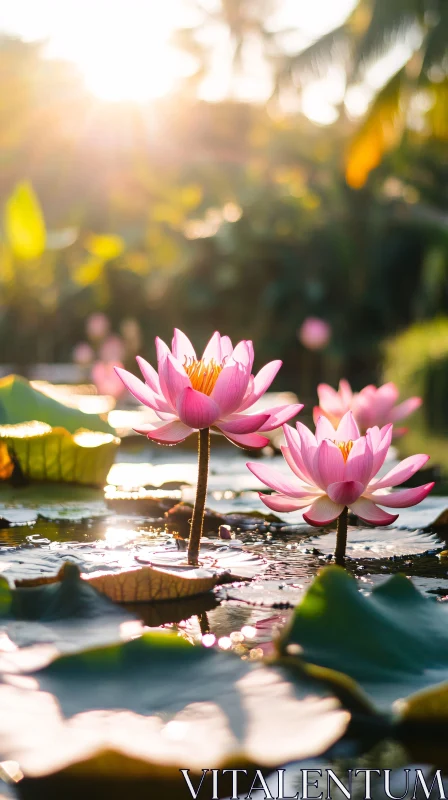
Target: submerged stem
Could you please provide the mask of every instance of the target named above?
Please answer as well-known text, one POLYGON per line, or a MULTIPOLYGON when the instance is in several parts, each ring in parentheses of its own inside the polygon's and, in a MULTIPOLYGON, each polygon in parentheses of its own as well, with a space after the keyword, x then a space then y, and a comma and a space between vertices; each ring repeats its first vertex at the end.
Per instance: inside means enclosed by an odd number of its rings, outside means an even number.
POLYGON ((346 506, 341 513, 337 520, 337 533, 335 555, 335 561, 337 565, 345 567, 345 558, 347 538, 347 527, 348 509, 346 506))
POLYGON ((205 428, 198 431, 198 475, 196 497, 191 523, 188 551, 188 564, 194 566, 198 565, 199 550, 203 527, 204 513, 207 491, 210 450, 210 428, 205 428))

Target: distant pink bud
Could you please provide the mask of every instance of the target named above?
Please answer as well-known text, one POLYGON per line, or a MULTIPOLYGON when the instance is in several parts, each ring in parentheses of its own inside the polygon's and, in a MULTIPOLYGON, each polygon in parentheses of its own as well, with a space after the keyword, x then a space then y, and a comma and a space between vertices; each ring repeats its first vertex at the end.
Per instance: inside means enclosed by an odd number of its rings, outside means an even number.
POLYGON ((95 312, 88 317, 86 325, 86 332, 88 337, 93 341, 97 341, 106 337, 110 329, 110 324, 106 315, 101 312, 95 312))
POLYGON ((94 354, 93 350, 89 344, 85 342, 81 342, 77 344, 73 350, 72 357, 74 362, 80 366, 84 366, 92 363, 94 358, 94 354))
POLYGON ((98 361, 93 366, 91 372, 91 376, 99 394, 103 394, 110 395, 117 398, 124 392, 125 388, 121 380, 115 371, 114 366, 111 364, 98 361))
POLYGON ((303 323, 298 332, 298 337, 302 345, 308 349, 313 350, 319 350, 325 348, 329 342, 331 337, 331 326, 325 321, 316 317, 308 317, 303 323))
POLYGON ((104 341, 99 350, 99 356, 101 361, 108 363, 114 363, 124 361, 125 351, 125 347, 122 339, 116 335, 111 335, 104 341))

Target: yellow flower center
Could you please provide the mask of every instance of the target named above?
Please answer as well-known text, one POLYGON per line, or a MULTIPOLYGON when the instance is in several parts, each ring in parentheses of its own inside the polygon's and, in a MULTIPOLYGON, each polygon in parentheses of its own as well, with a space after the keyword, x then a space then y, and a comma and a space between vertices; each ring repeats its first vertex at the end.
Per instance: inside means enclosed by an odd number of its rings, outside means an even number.
POLYGON ((217 364, 214 359, 207 362, 200 360, 186 359, 183 366, 189 378, 194 389, 207 395, 211 395, 219 375, 223 368, 223 364, 217 364))
POLYGON ((345 462, 347 462, 348 457, 350 452, 351 451, 354 444, 353 440, 350 440, 346 442, 334 442, 339 448, 343 456, 345 462))

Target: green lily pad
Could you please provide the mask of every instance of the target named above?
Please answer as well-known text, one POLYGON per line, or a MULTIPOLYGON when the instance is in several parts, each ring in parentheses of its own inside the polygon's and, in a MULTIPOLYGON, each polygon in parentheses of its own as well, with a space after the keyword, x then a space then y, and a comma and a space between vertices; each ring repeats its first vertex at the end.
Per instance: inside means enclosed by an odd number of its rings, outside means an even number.
POLYGON ((340 567, 332 566, 322 570, 295 611, 279 642, 280 652, 285 655, 299 645, 301 657, 307 662, 344 673, 357 682, 381 711, 390 710, 393 702, 421 690, 448 680, 448 607, 423 596, 404 575, 397 574, 376 588, 367 597, 359 590, 357 582, 340 567))
POLYGON ((10 375, 0 380, 0 425, 10 425, 28 422, 35 420, 42 423, 46 423, 52 427, 63 427, 70 433, 74 433, 80 429, 92 430, 111 434, 115 433, 114 429, 97 414, 88 414, 67 406, 48 396, 31 386, 27 380, 17 375, 10 375))
POLYGON ((244 661, 234 655, 192 645, 172 634, 150 633, 124 644, 58 657, 49 665, 24 677, 35 679, 29 682, 5 675, 0 690, 0 749, 3 759, 17 761, 28 782, 25 797, 120 797, 126 787, 133 798, 147 798, 157 780, 166 786, 157 796, 178 799, 187 788, 179 769, 188 767, 195 786, 199 783, 203 768, 271 768, 291 760, 321 755, 344 735, 350 718, 325 684, 310 678, 294 681, 286 668, 244 661), (34 795, 30 788, 35 780, 37 789, 34 795), (45 792, 39 794, 44 779, 45 792))
POLYGON ((126 630, 135 634, 139 627, 138 619, 126 610, 111 602, 103 595, 99 593, 87 582, 81 579, 77 566, 67 563, 61 571, 59 583, 51 583, 30 588, 10 588, 5 578, 0 578, 0 631, 7 635, 8 639, 19 647, 26 647, 37 644, 53 644, 60 653, 89 646, 107 644, 122 640, 126 635, 126 630))

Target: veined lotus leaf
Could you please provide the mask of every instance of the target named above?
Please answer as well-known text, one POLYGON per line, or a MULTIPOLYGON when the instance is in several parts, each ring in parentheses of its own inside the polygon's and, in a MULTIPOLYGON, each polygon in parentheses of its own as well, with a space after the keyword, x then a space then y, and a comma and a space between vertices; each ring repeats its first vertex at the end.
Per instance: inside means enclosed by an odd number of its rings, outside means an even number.
POLYGON ((394 701, 448 679, 448 607, 423 596, 404 575, 395 575, 382 584, 374 588, 368 597, 358 589, 358 583, 340 567, 332 566, 322 570, 306 593, 280 638, 278 646, 284 656, 298 645, 301 649, 300 655, 308 663, 345 673, 359 684, 379 710, 389 710, 394 701))
MULTIPOLYGON (((176 600, 186 597, 193 597, 208 592, 221 583, 229 581, 230 576, 226 573, 219 572, 201 568, 196 569, 192 568, 184 572, 169 571, 148 566, 142 566, 108 573, 100 570, 83 574, 83 578, 86 583, 111 600, 118 603, 131 603, 176 600)), ((65 564, 57 575, 49 577, 41 577, 14 581, 17 588, 27 588, 53 584, 58 584, 64 577, 65 564)), ((239 578, 235 575, 230 578, 235 582, 239 578)))
MULTIPOLYGON (((67 563, 61 571, 60 582, 43 584, 32 588, 10 588, 6 580, 0 577, 0 629, 9 641, 20 647, 26 647, 38 644, 52 644, 59 651, 66 652, 88 646, 97 646, 121 641, 143 630, 137 618, 126 610, 110 601, 91 586, 87 581, 83 581, 76 566, 67 563)), ((0 658, 0 671, 2 666, 0 658)))
POLYGON ((53 427, 62 427, 71 433, 75 433, 79 429, 95 430, 105 433, 114 434, 114 429, 97 414, 89 414, 70 407, 52 398, 35 388, 25 379, 16 375, 10 375, 0 380, 0 425, 8 425, 28 422, 35 420, 53 427))
POLYGON ((245 661, 232 654, 193 645, 172 633, 150 632, 128 643, 58 657, 47 666, 24 676, 5 675, 0 690, 0 751, 2 758, 16 761, 29 781, 24 797, 119 797, 116 787, 130 791, 133 798, 153 797, 154 781, 160 781, 168 789, 156 795, 175 799, 188 794, 180 768, 188 768, 195 787, 199 783, 203 768, 273 768, 285 762, 322 754, 345 734, 350 717, 324 683, 310 678, 292 679, 288 669, 245 661), (32 794, 29 780, 42 790, 42 776, 54 776, 45 782, 45 793, 32 794))
POLYGON ((26 479, 33 480, 78 483, 88 485, 103 485, 114 459, 120 440, 111 434, 82 430, 72 434, 64 428, 54 427, 42 422, 35 421, 14 425, 0 425, 0 442, 6 445, 10 458, 26 479))

